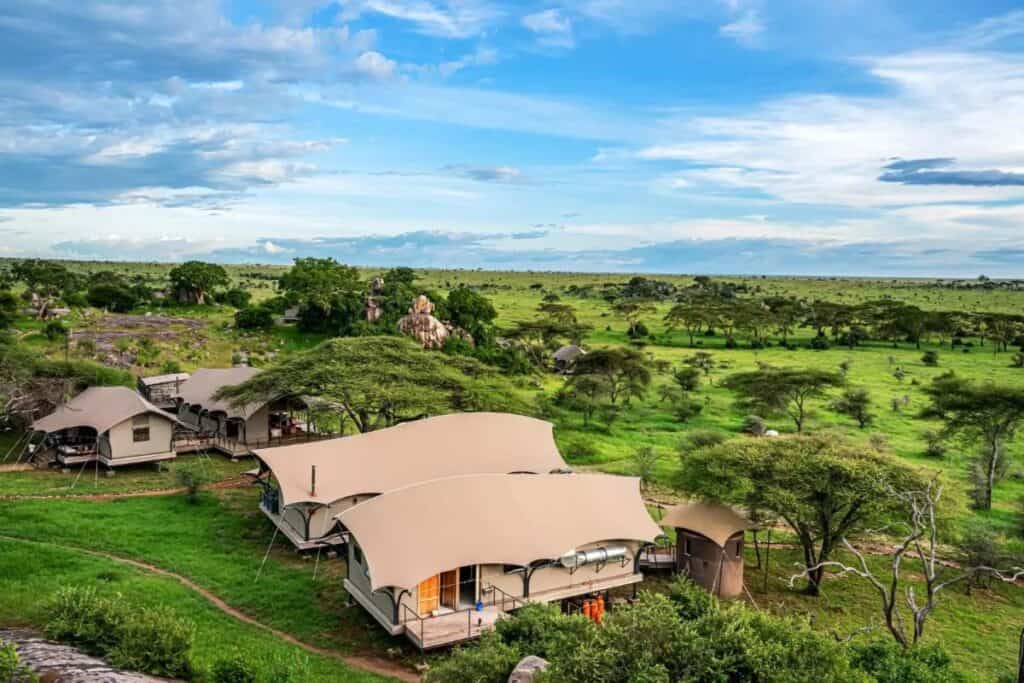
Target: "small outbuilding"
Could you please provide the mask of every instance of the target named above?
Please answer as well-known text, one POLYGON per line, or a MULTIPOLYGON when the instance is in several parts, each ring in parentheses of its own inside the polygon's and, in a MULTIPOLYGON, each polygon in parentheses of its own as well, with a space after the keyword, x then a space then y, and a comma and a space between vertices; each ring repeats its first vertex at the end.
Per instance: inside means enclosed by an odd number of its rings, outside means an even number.
POLYGON ((744 548, 744 531, 754 527, 748 520, 729 507, 709 502, 698 501, 675 506, 667 509, 660 523, 664 527, 674 528, 676 537, 675 552, 675 567, 677 571, 687 574, 698 584, 719 597, 731 598, 739 596, 743 592, 744 548))
POLYGON ((475 412, 445 415, 407 422, 388 428, 336 439, 253 451, 261 466, 256 480, 263 488, 260 508, 298 549, 305 550, 340 542, 335 516, 349 508, 382 493, 416 483, 455 475, 520 473, 543 474, 567 469, 554 441, 552 424, 538 419, 506 413, 475 412))
POLYGON ((52 454, 52 459, 64 466, 97 461, 109 467, 174 459, 176 455, 175 440, 176 427, 183 427, 175 416, 158 408, 130 388, 118 386, 114 387, 91 387, 82 392, 47 416, 34 422, 31 430, 43 434, 43 439, 35 448, 37 454, 52 454))
POLYGON ((637 560, 640 550, 661 533, 647 511, 636 478, 597 474, 555 474, 533 475, 485 474, 442 478, 390 491, 346 510, 338 517, 349 535, 346 589, 392 636, 403 633, 421 650, 444 646, 477 637, 505 613, 532 602, 569 604, 583 597, 603 596, 612 589, 634 586, 643 580, 637 560))
POLYGON ((153 404, 163 409, 175 410, 177 406, 177 397, 183 383, 189 379, 189 373, 181 372, 138 378, 137 385, 139 393, 153 404))
POLYGON ((587 352, 574 343, 560 347, 553 355, 553 360, 555 371, 562 374, 567 374, 571 373, 578 358, 587 352))

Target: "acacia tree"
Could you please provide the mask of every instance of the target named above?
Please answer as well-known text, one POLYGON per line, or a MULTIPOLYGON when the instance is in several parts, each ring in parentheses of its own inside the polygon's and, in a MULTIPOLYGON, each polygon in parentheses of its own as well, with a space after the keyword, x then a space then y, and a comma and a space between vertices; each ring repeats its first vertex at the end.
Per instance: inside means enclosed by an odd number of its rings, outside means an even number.
POLYGON ((859 427, 863 429, 874 421, 874 416, 871 412, 871 397, 867 390, 862 388, 850 388, 845 391, 831 404, 831 408, 838 413, 846 415, 857 421, 859 427))
POLYGON ((664 315, 664 320, 669 330, 681 328, 687 333, 690 347, 694 346, 696 336, 709 324, 710 318, 705 302, 697 300, 690 300, 675 305, 664 315))
POLYGON ((886 627, 897 643, 905 649, 918 644, 923 636, 927 619, 935 609, 939 593, 946 588, 980 575, 987 575, 1012 583, 1024 575, 1024 570, 1016 568, 1007 573, 986 565, 965 566, 952 570, 937 558, 939 528, 938 505, 944 490, 936 476, 920 489, 902 490, 890 487, 887 495, 901 507, 904 519, 897 524, 905 531, 903 539, 892 551, 888 577, 878 578, 868 564, 863 553, 854 547, 844 536, 841 540, 843 545, 857 560, 856 566, 837 561, 821 561, 790 578, 790 585, 810 572, 828 567, 840 569, 839 576, 850 574, 865 579, 879 595, 886 627), (903 587, 902 562, 908 556, 916 557, 924 584, 923 595, 919 595, 912 586, 903 587), (904 600, 912 629, 908 636, 904 614, 904 600))
POLYGON ((827 389, 842 386, 845 380, 839 373, 816 369, 792 368, 778 368, 766 366, 759 370, 735 374, 726 378, 724 385, 740 394, 739 405, 745 409, 766 414, 787 413, 794 422, 798 433, 802 433, 808 413, 810 400, 824 395, 827 389))
POLYGON ((914 472, 885 455, 855 446, 835 438, 790 436, 773 439, 734 440, 706 449, 698 450, 681 459, 679 484, 685 491, 703 498, 744 506, 754 505, 763 515, 780 518, 795 534, 803 552, 808 581, 807 593, 819 595, 824 566, 842 539, 852 537, 871 526, 881 526, 892 518, 896 505, 886 493, 891 488, 912 489, 919 480, 914 472))
POLYGON ((613 306, 613 310, 624 318, 628 324, 628 335, 634 337, 639 326, 641 316, 654 312, 655 308, 652 304, 646 301, 633 299, 627 299, 616 302, 613 306))
POLYGON ((976 506, 983 510, 991 510, 993 489, 1004 475, 1009 464, 1009 455, 1004 446, 1016 433, 1024 419, 1024 389, 987 383, 980 384, 961 378, 950 372, 936 378, 925 390, 932 402, 923 412, 923 416, 942 419, 945 424, 943 432, 947 436, 958 436, 969 441, 981 442, 982 450, 975 463, 977 469, 975 499, 976 506))
POLYGON ((595 375, 604 379, 607 384, 608 397, 612 405, 616 404, 618 399, 624 397, 628 403, 629 398, 642 396, 651 382, 651 374, 644 357, 639 351, 630 348, 615 347, 593 350, 577 359, 574 368, 574 376, 595 375))
POLYGON ((219 265, 197 261, 188 261, 172 269, 169 274, 171 286, 179 300, 184 303, 205 304, 207 295, 217 286, 225 286, 230 282, 227 273, 223 267, 219 265))
POLYGON ((289 357, 241 384, 217 391, 217 399, 243 405, 270 400, 282 396, 314 396, 338 406, 341 413, 353 423, 358 431, 366 432, 417 417, 459 411, 484 410, 510 410, 514 412, 526 412, 507 383, 490 368, 471 358, 430 353, 411 340, 396 336, 331 339, 314 348, 289 357))

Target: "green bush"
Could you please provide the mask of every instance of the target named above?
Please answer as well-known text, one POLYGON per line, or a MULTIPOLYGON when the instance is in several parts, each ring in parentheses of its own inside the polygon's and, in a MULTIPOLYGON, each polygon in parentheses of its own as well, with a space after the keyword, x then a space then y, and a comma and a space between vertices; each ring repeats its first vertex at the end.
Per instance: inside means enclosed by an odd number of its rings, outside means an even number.
POLYGON ((851 661, 855 667, 869 674, 879 683, 960 683, 966 680, 965 676, 954 669, 949 656, 936 645, 920 645, 905 651, 891 640, 877 640, 864 643, 855 643, 851 645, 851 661))
POLYGON ((0 641, 0 681, 7 683, 34 683, 39 680, 35 673, 21 663, 17 650, 13 644, 0 641))
POLYGON ((308 662, 303 656, 291 661, 275 658, 262 658, 236 651, 230 655, 217 661, 213 666, 209 676, 210 683, 284 683, 301 682, 308 679, 308 662))
POLYGON ((721 432, 705 429, 698 429, 687 434, 680 447, 680 450, 686 452, 697 450, 708 447, 716 446, 727 440, 727 436, 721 432))
POLYGON ((45 608, 48 620, 45 626, 45 634, 51 639, 74 646, 89 654, 103 655, 116 645, 118 634, 128 616, 119 598, 111 599, 98 595, 93 587, 66 586, 58 590, 45 608))
POLYGON ((553 658, 586 636, 587 632, 596 628, 593 622, 581 615, 564 616, 557 605, 532 604, 523 607, 517 611, 514 619, 501 619, 496 624, 495 629, 500 639, 505 643, 513 647, 524 656, 533 655, 548 659, 553 658))
POLYGON ((194 504, 198 502, 200 489, 207 478, 203 469, 195 463, 178 463, 175 468, 175 477, 179 485, 185 489, 185 494, 188 502, 194 504))
POLYGON ((669 590, 669 598, 676 608, 677 613, 683 620, 692 620, 701 618, 717 610, 719 606, 717 598, 685 576, 679 575, 672 583, 669 590))
POLYGON ((257 306, 242 309, 236 312, 235 317, 235 324, 238 329, 266 329, 270 328, 274 325, 275 315, 270 309, 262 306, 257 306))
POLYGON ((106 655, 111 664, 120 668, 166 677, 191 679, 192 669, 190 656, 195 632, 194 624, 183 620, 166 607, 132 611, 129 618, 125 619, 117 633, 117 643, 106 655))
POLYGON ((168 609, 136 609, 124 603, 120 594, 112 598, 99 596, 92 587, 67 586, 58 590, 44 607, 48 619, 44 629, 48 638, 71 645, 87 653, 106 658, 113 666, 156 675, 189 679, 192 675, 190 656, 195 629, 194 625, 181 619, 168 609))
POLYGON ((522 657, 515 648, 501 641, 495 632, 485 632, 476 643, 457 648, 447 657, 431 667, 424 676, 425 683, 506 683, 509 674, 522 657))
POLYGON ((257 673, 255 663, 249 658, 235 652, 230 656, 219 660, 213 665, 210 677, 211 683, 257 683, 257 673))

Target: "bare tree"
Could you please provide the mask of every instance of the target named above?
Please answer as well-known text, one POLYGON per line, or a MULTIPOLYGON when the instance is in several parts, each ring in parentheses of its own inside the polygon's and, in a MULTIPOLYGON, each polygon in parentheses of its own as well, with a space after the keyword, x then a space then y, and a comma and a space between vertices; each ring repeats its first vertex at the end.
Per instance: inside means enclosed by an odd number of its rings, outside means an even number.
POLYGON ((1016 567, 1008 572, 984 565, 953 567, 937 558, 938 528, 936 509, 942 495, 942 486, 936 477, 931 479, 923 490, 900 491, 890 488, 890 495, 907 510, 907 519, 899 525, 905 528, 904 540, 892 550, 889 574, 880 578, 868 565, 865 554, 852 546, 846 538, 842 538, 842 544, 857 560, 856 566, 834 560, 819 563, 790 578, 790 586, 813 571, 827 567, 839 568, 838 577, 850 574, 866 579, 879 594, 886 626, 897 642, 904 648, 916 645, 924 634, 926 620, 936 607, 939 593, 946 588, 983 573, 1006 582, 1014 582, 1024 575, 1024 569, 1016 567), (920 596, 912 584, 903 588, 902 563, 907 555, 919 561, 924 583, 924 595, 920 596), (912 633, 908 635, 906 621, 912 623, 912 633))

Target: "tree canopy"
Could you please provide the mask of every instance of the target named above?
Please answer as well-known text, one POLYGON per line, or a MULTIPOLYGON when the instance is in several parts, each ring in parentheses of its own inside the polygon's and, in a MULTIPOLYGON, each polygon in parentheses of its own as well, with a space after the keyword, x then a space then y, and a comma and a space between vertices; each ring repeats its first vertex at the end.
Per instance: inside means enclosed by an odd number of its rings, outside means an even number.
MULTIPOLYGON (((881 526, 897 512, 897 506, 888 494, 890 487, 906 490, 922 484, 916 474, 888 456, 832 438, 793 436, 787 437, 734 440, 686 455, 681 460, 679 485, 696 496, 769 512, 785 521, 795 534, 803 550, 806 566, 811 567, 827 560, 842 538, 850 538, 868 526, 881 526)), ((809 592, 816 595, 823 575, 821 569, 809 573, 809 592)))
POLYGON ((822 396, 828 388, 842 386, 845 380, 839 373, 817 369, 765 367, 755 371, 734 374, 726 378, 724 385, 740 394, 740 407, 767 415, 785 413, 792 418, 798 432, 802 432, 808 412, 808 400, 822 396))
POLYGON ((945 424, 944 432, 948 436, 958 436, 970 441, 980 442, 982 450, 972 477, 976 487, 975 500, 977 507, 986 510, 991 509, 993 488, 1006 473, 1009 462, 1005 444, 1017 431, 1024 420, 1024 389, 990 383, 976 383, 949 372, 937 377, 925 390, 932 402, 923 412, 923 416, 942 419, 945 424))
POLYGON ((606 384, 606 389, 610 402, 614 405, 621 398, 639 397, 645 392, 651 381, 651 372, 642 353, 634 349, 619 347, 597 349, 578 357, 575 364, 573 382, 579 377, 592 375, 602 378, 606 384))
POLYGON ((225 286, 230 282, 226 271, 221 265, 195 261, 188 261, 172 269, 169 274, 171 286, 179 300, 186 303, 204 304, 208 294, 218 287, 225 286))
POLYGON ((328 340, 314 348, 289 357, 242 384, 221 389, 217 396, 240 405, 290 395, 318 397, 339 406, 340 413, 352 421, 358 431, 365 432, 417 417, 458 411, 495 410, 527 412, 509 385, 489 367, 471 358, 431 353, 412 341, 401 337, 353 337, 328 340))

